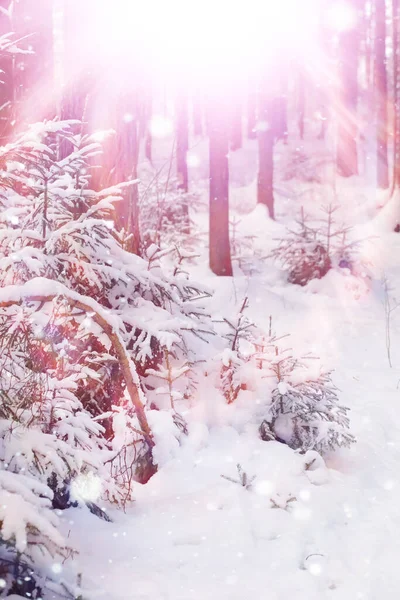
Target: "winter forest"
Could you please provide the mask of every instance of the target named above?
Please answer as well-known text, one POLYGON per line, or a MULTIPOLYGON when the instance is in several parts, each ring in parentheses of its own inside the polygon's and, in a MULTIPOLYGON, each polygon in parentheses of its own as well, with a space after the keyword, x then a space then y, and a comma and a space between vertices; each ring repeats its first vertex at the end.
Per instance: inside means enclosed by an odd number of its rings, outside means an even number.
POLYGON ((0 598, 47 600, 398 600, 400 585, 400 198, 400 0, 201 0, 0 0, 0 598))

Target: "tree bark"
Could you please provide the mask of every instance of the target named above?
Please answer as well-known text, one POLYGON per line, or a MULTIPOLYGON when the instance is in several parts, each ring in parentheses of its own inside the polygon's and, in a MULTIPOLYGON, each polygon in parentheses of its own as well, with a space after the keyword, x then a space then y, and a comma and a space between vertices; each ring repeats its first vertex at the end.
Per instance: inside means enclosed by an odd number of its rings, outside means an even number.
POLYGON ((195 90, 195 92, 192 96, 192 110, 193 126, 193 130, 194 136, 201 137, 203 134, 203 109, 201 97, 201 90, 195 90))
POLYGON ((209 218, 209 252, 210 268, 216 275, 225 276, 232 276, 232 269, 229 234, 229 166, 228 162, 229 144, 229 135, 228 120, 222 98, 216 98, 209 107, 208 116, 210 181, 209 196, 210 205, 209 218))
POLYGON ((18 108, 17 123, 18 129, 24 128, 28 124, 45 119, 53 119, 56 115, 56 101, 54 91, 54 69, 53 0, 41 0, 35 4, 29 0, 20 0, 14 4, 13 15, 14 31, 23 48, 28 48, 32 50, 33 54, 17 54, 15 62, 16 72, 16 81, 18 92, 18 108))
POLYGON ((305 131, 305 104, 306 100, 305 95, 305 75, 301 67, 298 77, 298 126, 300 139, 303 140, 305 131))
POLYGON ((400 187, 400 71, 399 48, 400 20, 400 4, 399 0, 392 0, 393 43, 393 103, 394 111, 393 134, 393 160, 392 193, 400 187))
POLYGON ((232 116, 231 115, 230 134, 230 150, 234 151, 242 147, 242 105, 240 100, 235 100, 231 108, 232 116))
POLYGON ((270 218, 274 219, 273 170, 274 138, 273 123, 271 122, 272 110, 272 100, 265 90, 261 90, 259 96, 259 115, 258 130, 257 134, 258 138, 258 173, 257 202, 267 206, 270 218))
MULTIPOLYGON (((339 94, 337 112, 338 127, 337 136, 336 163, 338 173, 344 177, 349 177, 358 174, 358 163, 357 140, 358 131, 357 120, 359 40, 358 22, 349 30, 341 33, 339 41, 339 94)), ((358 10, 362 0, 353 0, 353 9, 358 10)))
POLYGON ((375 87, 376 99, 377 121, 377 183, 378 187, 385 189, 389 187, 388 159, 388 116, 387 93, 387 74, 386 51, 386 5, 385 0, 375 0, 375 87))
MULTIPOLYGON (((138 152, 138 113, 136 100, 131 94, 121 93, 121 97, 117 103, 117 120, 116 138, 117 151, 115 159, 115 181, 119 183, 127 181, 133 181, 137 179, 138 152)), ((117 223, 119 227, 124 229, 127 236, 126 250, 140 256, 141 245, 139 217, 139 200, 138 187, 135 183, 127 188, 124 199, 117 207, 117 223)))
MULTIPOLYGON (((0 105, 1 109, 0 116, 0 144, 2 145, 9 142, 13 132, 14 113, 15 105, 15 89, 14 74, 15 68, 14 59, 11 54, 5 53, 0 56, 0 68, 2 84, 0 84, 0 105)), ((13 31, 13 25, 8 15, 0 11, 0 35, 4 35, 13 31)), ((0 7, 6 10, 9 8, 10 0, 0 0, 0 7)))
POLYGON ((178 189, 179 189, 186 193, 188 192, 188 178, 187 155, 189 144, 188 119, 188 99, 186 93, 182 91, 179 91, 176 100, 176 160, 178 183, 178 189))
POLYGON ((257 94, 255 90, 250 90, 248 94, 247 103, 247 135, 248 139, 256 139, 257 137, 256 129, 257 117, 257 94))

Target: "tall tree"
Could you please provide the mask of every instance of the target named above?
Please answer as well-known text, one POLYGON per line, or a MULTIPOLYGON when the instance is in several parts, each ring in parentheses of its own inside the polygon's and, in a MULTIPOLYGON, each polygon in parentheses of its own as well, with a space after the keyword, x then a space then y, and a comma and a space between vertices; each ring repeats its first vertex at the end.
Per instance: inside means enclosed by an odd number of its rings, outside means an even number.
MULTIPOLYGON (((138 153, 139 143, 138 128, 139 130, 138 104, 134 93, 129 93, 121 90, 116 106, 116 136, 115 179, 117 183, 137 180, 138 153)), ((125 191, 124 201, 117 208, 117 223, 119 227, 124 229, 126 237, 125 249, 139 256, 141 248, 139 217, 139 202, 138 187, 136 183, 132 183, 125 191)))
POLYGON ((42 0, 38 3, 34 3, 29 0, 20 0, 15 2, 12 11, 13 30, 20 42, 23 49, 27 49, 29 53, 17 54, 15 62, 15 80, 17 91, 18 113, 16 117, 19 130, 28 123, 46 119, 53 119, 56 114, 56 104, 54 90, 54 45, 53 0, 42 0))
POLYGON ((274 139, 273 106, 273 101, 269 92, 264 83, 259 92, 259 102, 257 131, 258 143, 258 169, 257 202, 267 206, 270 218, 274 219, 273 171, 274 139))
POLYGON ((400 43, 400 0, 392 0, 392 19, 393 67, 393 103, 394 111, 393 134, 393 164, 392 187, 392 193, 396 190, 400 188, 400 61, 399 57, 400 43))
POLYGON ((187 154, 189 146, 188 115, 188 98, 186 93, 182 90, 180 90, 177 95, 175 107, 176 115, 176 162, 177 166, 178 188, 184 192, 188 192, 188 177, 187 154))
POLYGON ((304 139, 305 125, 305 114, 306 92, 305 77, 304 68, 300 67, 298 75, 298 126, 300 139, 302 140, 304 139))
POLYGON ((355 17, 350 27, 340 34, 338 50, 339 72, 339 84, 337 110, 337 137, 336 164, 338 173, 344 177, 348 177, 358 174, 358 162, 357 141, 358 131, 357 118, 358 84, 359 40, 359 16, 363 0, 352 0, 350 5, 354 10, 355 17))
POLYGON ((209 216, 209 252, 210 268, 216 275, 229 276, 233 275, 231 258, 229 232, 229 166, 228 162, 229 144, 229 120, 227 116, 223 99, 216 95, 208 108, 209 154, 210 179, 209 196, 210 205, 209 216))
POLYGON ((247 135, 248 139, 256 139, 257 135, 256 131, 257 113, 257 94, 255 90, 251 89, 248 94, 247 99, 247 135))
POLYGON ((193 92, 191 96, 192 109, 193 131, 193 135, 201 137, 203 134, 203 105, 201 91, 199 88, 194 88, 193 92))
POLYGON ((242 104, 240 98, 235 98, 231 105, 231 113, 230 136, 230 149, 234 151, 242 147, 242 104))
MULTIPOLYGON (((0 120, 0 144, 5 144, 8 142, 13 130, 15 102, 15 85, 14 81, 15 63, 14 57, 11 53, 5 52, 0 53, 0 68, 2 84, 0 86, 0 105, 1 109, 0 120)), ((9 0, 0 0, 0 35, 4 35, 13 31, 13 26, 11 20, 11 14, 8 10, 10 4, 9 0)))
POLYGON ((385 0, 375 0, 375 82, 377 125, 377 181, 378 187, 385 189, 389 187, 388 156, 388 108, 387 93, 388 89, 387 78, 386 49, 386 4, 385 0))

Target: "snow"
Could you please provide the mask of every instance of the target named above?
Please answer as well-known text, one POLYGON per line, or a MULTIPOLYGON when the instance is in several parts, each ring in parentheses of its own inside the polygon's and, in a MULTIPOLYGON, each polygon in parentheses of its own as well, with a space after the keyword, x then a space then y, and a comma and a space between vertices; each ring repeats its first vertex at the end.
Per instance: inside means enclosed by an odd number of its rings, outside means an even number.
MULTIPOLYGON (((25 550, 29 527, 37 528, 57 547, 67 542, 79 552, 72 562, 76 573, 81 573, 84 600, 243 600, 249 598, 312 600, 398 600, 400 573, 397 565, 400 548, 400 499, 399 466, 400 310, 391 312, 389 358, 385 293, 394 307, 400 292, 400 236, 391 232, 399 198, 394 198, 379 212, 376 205, 383 200, 358 180, 338 183, 337 194, 341 201, 340 213, 354 228, 354 239, 362 240, 355 268, 333 268, 322 280, 313 280, 303 287, 288 284, 284 270, 269 258, 278 238, 286 235, 286 225, 292 228, 301 195, 309 213, 320 217, 318 197, 331 198, 329 186, 317 186, 309 196, 302 182, 279 182, 277 222, 269 221, 265 207, 254 207, 254 183, 241 163, 243 152, 233 159, 233 210, 239 234, 234 278, 217 278, 207 271, 206 248, 201 246, 198 254, 184 251, 192 260, 187 269, 207 289, 215 289, 208 306, 214 326, 207 343, 190 347, 198 363, 199 388, 187 397, 166 384, 184 377, 189 369, 178 361, 169 369, 148 370, 158 383, 155 392, 166 403, 145 411, 155 442, 154 459, 159 471, 144 485, 133 483, 134 502, 120 511, 106 503, 101 494, 106 484, 94 471, 99 454, 89 445, 97 430, 92 423, 62 412, 56 436, 16 425, 6 444, 9 422, 0 422, 4 469, 0 471, 0 517, 4 539, 15 539, 17 550, 25 550), (350 426, 357 443, 323 457, 313 449, 303 454, 278 441, 261 441, 257 430, 271 395, 271 383, 245 364, 239 374, 245 385, 234 402, 228 405, 217 386, 222 367, 240 359, 238 351, 227 348, 223 323, 233 323, 246 295, 249 299, 248 317, 265 336, 271 326, 281 343, 303 359, 313 355, 306 369, 295 372, 290 382, 277 382, 278 394, 286 395, 291 387, 330 369, 342 404, 350 408, 350 426), (50 508, 50 490, 46 485, 21 473, 39 459, 45 477, 55 469, 64 477, 68 472, 65 456, 78 471, 83 461, 86 469, 72 480, 72 498, 80 504, 56 515, 50 508), (163 410, 172 399, 188 427, 187 437, 175 426, 173 411, 163 410), (111 516, 111 523, 90 514, 84 501, 95 502, 111 516), (67 443, 83 443, 90 450, 68 455, 67 443)), ((124 343, 125 324, 143 327, 136 359, 151 353, 152 336, 170 349, 187 340, 181 332, 198 328, 191 315, 205 312, 178 294, 189 283, 178 277, 171 287, 162 276, 163 261, 169 260, 170 249, 149 248, 157 257, 153 265, 122 252, 116 254, 118 265, 106 264, 98 272, 92 259, 92 281, 102 285, 104 272, 126 284, 136 268, 146 291, 155 287, 173 306, 152 311, 148 298, 129 298, 129 289, 112 314, 93 299, 71 291, 65 284, 42 277, 0 289, 0 303, 28 303, 32 297, 67 295, 103 317, 124 343)), ((113 452, 117 452, 132 439, 129 428, 137 424, 120 404, 107 412, 114 425, 113 452)), ((90 208, 84 222, 59 228, 63 236, 77 233, 90 245, 90 228, 100 225, 90 208)), ((75 378, 55 382, 51 389, 74 409, 75 378)), ((35 275, 39 261, 33 249, 25 247, 19 253, 35 275)), ((94 208, 108 208, 121 191, 112 187, 94 208)), ((57 559, 47 565, 55 577, 71 568, 57 559)), ((291 429, 290 415, 276 425, 280 439, 291 429)), ((199 229, 206 231, 207 212, 199 210, 195 217, 199 229)), ((41 126, 27 133, 26 140, 36 144, 41 126)), ((92 312, 82 321, 82 327, 96 328, 92 312)), ((39 338, 43 324, 38 316, 35 324, 39 338)), ((199 167, 205 163, 199 149, 199 167)), ((8 269, 13 256, 3 262, 8 269)), ((12 210, 5 219, 12 224, 12 210)), ((101 223, 109 232, 110 221, 101 223)), ((56 234, 48 245, 58 243, 56 234)), ((138 381, 132 362, 132 376, 138 381)))
MULTIPOLYGON (((351 428, 358 441, 350 450, 341 450, 323 460, 316 451, 303 456, 276 442, 262 442, 242 425, 226 405, 223 410, 207 382, 202 383, 201 404, 193 410, 188 439, 163 449, 165 459, 158 473, 144 486, 136 485, 134 504, 125 515, 112 510, 113 524, 100 522, 83 511, 70 510, 62 518, 79 553, 78 564, 84 574, 84 589, 100 588, 107 599, 176 600, 270 598, 274 600, 369 599, 397 600, 400 581, 397 558, 400 547, 400 491, 398 469, 400 462, 398 384, 400 377, 400 313, 393 313, 392 332, 393 369, 389 366, 386 354, 383 305, 379 277, 365 289, 359 279, 333 272, 302 289, 285 283, 266 270, 249 278, 239 273, 234 282, 210 280, 217 289, 213 302, 217 312, 235 304, 235 295, 241 299, 244 289, 250 298, 250 318, 266 327, 272 313, 275 331, 290 332, 292 338, 322 358, 325 366, 334 369, 334 382, 338 385, 342 402, 350 407, 351 428), (238 480, 237 463, 255 480, 249 490, 231 480, 238 480)), ((384 267, 394 290, 399 290, 400 274, 397 264, 400 244, 395 234, 386 234, 388 260, 384 267)))

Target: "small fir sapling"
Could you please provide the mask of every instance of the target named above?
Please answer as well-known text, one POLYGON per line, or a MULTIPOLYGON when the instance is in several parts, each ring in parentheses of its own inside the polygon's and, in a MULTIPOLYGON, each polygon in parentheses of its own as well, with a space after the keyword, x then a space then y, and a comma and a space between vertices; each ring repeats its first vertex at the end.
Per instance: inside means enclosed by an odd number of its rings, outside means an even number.
POLYGON ((273 250, 271 255, 274 259, 279 261, 288 273, 288 282, 303 286, 313 279, 322 279, 333 266, 348 267, 352 264, 354 252, 357 242, 347 243, 346 238, 351 228, 337 225, 334 218, 334 214, 339 207, 330 205, 321 209, 327 215, 322 220, 312 222, 305 214, 302 207, 300 219, 296 223, 298 229, 288 231, 288 236, 280 240, 278 246, 273 250))
POLYGON ((163 177, 160 172, 153 174, 143 172, 141 176, 139 188, 140 226, 145 247, 155 243, 158 247, 165 243, 168 246, 175 243, 178 237, 182 246, 191 247, 195 237, 193 237, 193 223, 190 218, 188 206, 195 210, 199 195, 194 192, 183 192, 177 185, 177 180, 169 176, 163 177))
POLYGON ((256 251, 254 246, 254 242, 258 236, 252 235, 241 235, 239 231, 239 226, 242 221, 235 216, 230 221, 230 238, 232 261, 237 261, 239 268, 251 272, 254 268, 254 259, 256 255, 256 251))
POLYGON ((283 170, 282 177, 283 181, 297 180, 306 183, 324 183, 324 170, 331 166, 332 159, 330 155, 316 157, 308 155, 303 148, 297 147, 290 149, 286 156, 286 159, 283 165, 283 170))
POLYGON ((161 396, 167 396, 169 400, 169 404, 171 409, 176 413, 176 403, 183 400, 185 396, 184 390, 186 386, 182 389, 180 389, 175 385, 177 381, 187 375, 190 369, 189 365, 186 361, 181 364, 173 364, 177 361, 173 354, 166 348, 164 350, 164 361, 157 370, 153 369, 148 369, 145 374, 149 376, 152 375, 157 379, 163 381, 165 385, 155 388, 156 395, 161 396))
POLYGON ((293 356, 289 350, 283 350, 276 344, 274 354, 271 358, 268 368, 274 384, 267 416, 260 425, 260 437, 266 441, 275 440, 282 441, 294 449, 302 451, 315 450, 322 454, 340 447, 349 447, 355 440, 353 435, 348 432, 349 422, 347 415, 348 409, 340 404, 337 394, 337 388, 333 385, 330 372, 319 371, 315 374, 308 370, 304 361, 300 361, 293 356))
MULTIPOLYGON (((48 568, 49 563, 66 560, 74 552, 58 530, 58 517, 52 509, 52 490, 28 471, 16 470, 3 461, 0 473, 0 563, 1 577, 4 582, 3 588, 9 595, 13 593, 28 598, 41 598, 51 579, 48 568)), ((55 581, 52 586, 54 592, 63 592, 55 581)), ((6 448, 3 444, 0 455, 5 456, 6 448)))
MULTIPOLYGON (((13 177, 2 199, 3 207, 0 240, 1 285, 23 283, 39 276, 57 280, 83 296, 92 298, 110 312, 112 320, 118 319, 118 334, 131 356, 142 387, 145 368, 155 368, 163 359, 163 348, 172 348, 183 356, 190 345, 190 334, 203 337, 210 329, 210 321, 202 302, 211 295, 174 267, 165 271, 159 252, 153 253, 148 262, 126 252, 120 239, 112 224, 114 205, 121 197, 123 185, 98 192, 90 191, 87 158, 99 149, 89 141, 73 134, 70 123, 50 123, 33 127, 12 145, 3 149, 3 163, 10 161, 13 177), (66 135, 76 150, 62 162, 57 159, 57 140, 66 135)), ((107 337, 97 326, 91 315, 78 310, 71 312, 69 308, 56 324, 42 326, 39 340, 28 343, 25 367, 31 365, 28 379, 34 381, 39 370, 55 369, 53 357, 59 352, 60 358, 57 372, 67 378, 72 372, 77 387, 76 395, 92 418, 97 419, 109 411, 112 403, 124 394, 124 385, 119 364, 107 337)), ((48 306, 32 306, 17 327, 25 328, 25 319, 47 318, 48 306)), ((107 445, 114 435, 110 419, 101 420, 107 445)))
POLYGON ((237 464, 236 467, 237 467, 238 477, 237 479, 226 475, 221 475, 221 477, 233 483, 237 484, 241 486, 247 490, 251 490, 256 477, 255 475, 250 477, 240 464, 237 464))
POLYGON ((222 355, 222 366, 220 375, 222 390, 224 396, 228 404, 233 403, 237 398, 241 389, 245 389, 245 384, 241 377, 241 371, 243 367, 248 361, 248 357, 244 356, 240 347, 242 341, 250 339, 251 333, 254 326, 252 322, 246 317, 245 312, 249 304, 246 296, 235 320, 230 320, 224 317, 224 321, 228 326, 229 330, 224 336, 229 343, 229 347, 225 349, 222 355))

